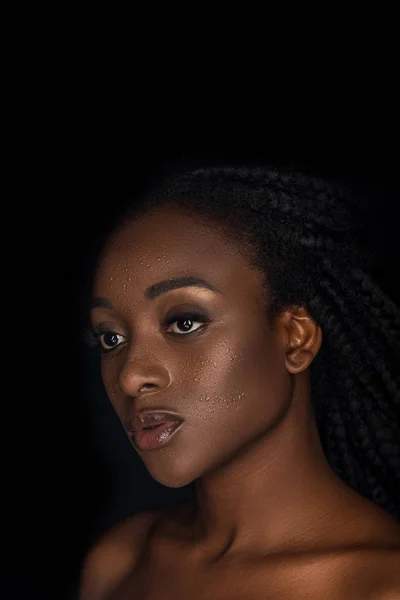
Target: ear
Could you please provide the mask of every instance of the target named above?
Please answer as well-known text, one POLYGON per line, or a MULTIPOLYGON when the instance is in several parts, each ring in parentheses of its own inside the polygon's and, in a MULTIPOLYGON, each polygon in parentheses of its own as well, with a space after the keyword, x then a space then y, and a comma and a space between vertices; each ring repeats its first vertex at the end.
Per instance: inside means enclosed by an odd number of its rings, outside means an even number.
POLYGON ((282 318, 285 346, 285 361, 287 370, 293 374, 299 373, 307 369, 320 349, 322 341, 322 330, 312 318, 304 307, 296 307, 295 309, 285 312, 282 318))

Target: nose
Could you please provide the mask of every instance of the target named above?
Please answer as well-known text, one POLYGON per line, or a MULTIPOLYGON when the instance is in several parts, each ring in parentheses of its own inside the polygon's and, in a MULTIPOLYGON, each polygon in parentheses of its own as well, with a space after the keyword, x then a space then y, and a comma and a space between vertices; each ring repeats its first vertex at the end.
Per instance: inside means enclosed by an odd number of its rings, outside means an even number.
POLYGON ((130 359, 125 362, 119 374, 117 385, 124 394, 131 397, 135 397, 147 392, 153 392, 167 388, 170 382, 170 376, 165 366, 158 364, 154 361, 150 364, 145 365, 137 360, 130 359))

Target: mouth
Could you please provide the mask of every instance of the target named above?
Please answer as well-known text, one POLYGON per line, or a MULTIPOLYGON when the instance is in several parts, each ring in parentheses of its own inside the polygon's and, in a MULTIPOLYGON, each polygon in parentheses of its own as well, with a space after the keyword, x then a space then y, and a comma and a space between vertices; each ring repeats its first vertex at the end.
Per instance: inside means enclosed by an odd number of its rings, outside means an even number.
POLYGON ((137 412, 125 421, 125 427, 131 440, 137 449, 144 450, 154 449, 164 445, 169 441, 174 433, 183 425, 184 421, 183 417, 179 414, 168 411, 156 411, 145 411, 137 412))
POLYGON ((183 421, 167 421, 154 426, 143 427, 134 433, 130 437, 136 448, 142 451, 151 450, 158 448, 169 442, 172 437, 183 425, 183 421))

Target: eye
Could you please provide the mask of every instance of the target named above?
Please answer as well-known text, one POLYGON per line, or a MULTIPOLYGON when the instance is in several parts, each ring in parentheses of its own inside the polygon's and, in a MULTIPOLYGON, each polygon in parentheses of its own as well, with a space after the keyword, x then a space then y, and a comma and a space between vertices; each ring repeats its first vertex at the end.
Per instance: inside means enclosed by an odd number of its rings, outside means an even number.
POLYGON ((96 349, 100 349, 101 353, 107 353, 113 350, 128 338, 122 335, 109 330, 107 330, 100 326, 101 327, 90 327, 84 330, 84 342, 91 348, 96 349))
POLYGON ((110 331, 99 335, 98 337, 99 343, 103 351, 106 352, 112 350, 122 343, 126 338, 123 336, 110 331))
POLYGON ((188 314, 174 315, 169 318, 166 323, 168 325, 173 325, 178 324, 174 331, 170 332, 175 335, 179 335, 179 336, 192 334, 202 328, 201 326, 191 331, 194 323, 199 323, 205 325, 208 321, 207 317, 203 314, 193 313, 186 313, 188 314))
MULTIPOLYGON (((163 323, 164 327, 168 327, 167 333, 174 336, 182 337, 194 334, 205 328, 210 322, 210 317, 205 313, 189 312, 174 314, 169 317, 167 316, 163 323), (172 332, 168 330, 172 328, 172 332)), ((91 327, 85 330, 84 335, 84 341, 92 348, 100 348, 102 355, 111 352, 127 340, 127 337, 110 330, 107 331, 102 325, 97 327, 91 327)))

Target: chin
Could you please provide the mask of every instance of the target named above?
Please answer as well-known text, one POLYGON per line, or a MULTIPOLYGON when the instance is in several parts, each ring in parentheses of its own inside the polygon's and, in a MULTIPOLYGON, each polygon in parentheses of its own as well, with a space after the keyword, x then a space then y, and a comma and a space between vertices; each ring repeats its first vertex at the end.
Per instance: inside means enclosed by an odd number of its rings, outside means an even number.
POLYGON ((202 476, 204 469, 202 470, 186 460, 182 456, 174 458, 163 456, 155 453, 151 458, 149 455, 151 453, 146 453, 146 456, 142 455, 140 456, 144 463, 148 472, 153 479, 165 487, 174 488, 181 488, 187 486, 192 483, 198 478, 202 476))
POLYGON ((159 483, 164 486, 170 488, 182 488, 187 486, 191 484, 196 478, 191 477, 182 475, 178 476, 166 471, 162 473, 158 469, 156 473, 148 470, 152 478, 159 483))

